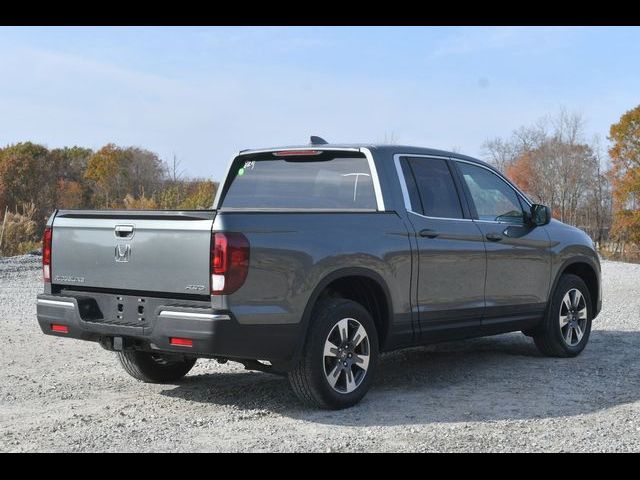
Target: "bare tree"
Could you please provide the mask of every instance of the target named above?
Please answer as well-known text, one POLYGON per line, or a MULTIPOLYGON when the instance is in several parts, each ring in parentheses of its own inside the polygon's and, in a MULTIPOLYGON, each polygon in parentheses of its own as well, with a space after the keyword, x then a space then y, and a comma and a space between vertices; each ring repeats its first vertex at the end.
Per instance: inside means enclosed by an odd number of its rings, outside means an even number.
POLYGON ((610 226, 612 222, 612 195, 610 179, 607 173, 609 169, 609 160, 602 152, 601 142, 599 137, 595 136, 591 143, 596 163, 596 174, 591 180, 591 184, 587 190, 586 205, 583 211, 582 223, 596 242, 599 247, 608 239, 610 226))
POLYGON ((535 125, 526 127, 521 127, 513 131, 511 137, 507 139, 497 138, 485 141, 482 147, 485 159, 501 171, 506 171, 507 167, 524 154, 539 148, 543 145, 547 136, 547 123, 540 119, 535 125))
POLYGON ((553 136, 560 142, 572 145, 579 143, 584 140, 584 132, 585 122, 584 118, 580 113, 574 112, 569 112, 564 108, 562 108, 556 117, 549 117, 549 122, 553 128, 553 136))
POLYGON ((531 126, 526 126, 515 129, 509 138, 488 140, 483 146, 486 160, 500 169, 513 179, 537 202, 547 204, 552 208, 554 215, 562 221, 582 227, 601 241, 610 223, 610 215, 606 214, 610 199, 610 191, 607 178, 604 172, 600 146, 597 140, 587 141, 585 137, 585 119, 580 113, 571 113, 563 109, 557 115, 544 117, 531 126))
POLYGON ((183 178, 185 171, 181 166, 182 164, 181 160, 178 160, 176 155, 174 151, 172 161, 170 168, 170 178, 171 182, 175 183, 179 182, 183 178))
POLYGON ((513 132, 511 140, 514 145, 514 149, 519 153, 533 150, 540 147, 545 142, 549 135, 548 132, 548 124, 549 122, 547 118, 541 118, 534 125, 525 127, 524 126, 517 129, 513 132))
POLYGON ((158 190, 162 185, 165 179, 166 171, 166 164, 153 152, 135 147, 129 147, 125 151, 129 163, 128 167, 131 185, 131 189, 135 198, 139 198, 145 194, 149 195, 158 190))
POLYGON ((391 131, 393 132, 385 132, 381 143, 384 144, 390 145, 394 145, 398 143, 398 138, 395 133, 395 132, 391 131))
POLYGON ((513 162, 517 157, 519 153, 512 141, 499 138, 485 141, 482 147, 483 154, 488 163, 490 163, 501 171, 504 172, 507 166, 513 162))

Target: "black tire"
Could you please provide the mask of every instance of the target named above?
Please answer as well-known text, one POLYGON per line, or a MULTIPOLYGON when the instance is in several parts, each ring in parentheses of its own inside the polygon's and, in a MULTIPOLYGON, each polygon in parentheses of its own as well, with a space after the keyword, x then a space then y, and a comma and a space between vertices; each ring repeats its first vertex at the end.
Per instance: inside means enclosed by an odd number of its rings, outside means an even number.
MULTIPOLYGON (((304 348, 299 361, 288 373, 288 378, 293 391, 305 405, 318 408, 331 409, 341 409, 355 405, 364 397, 374 380, 378 358, 378 336, 374 322, 370 314, 362 305, 350 300, 331 298, 322 301, 314 310, 304 348), (359 368, 349 367, 353 373, 350 378, 355 381, 356 376, 360 376, 359 382, 353 391, 339 392, 330 385, 325 372, 325 368, 332 369, 331 365, 336 365, 342 362, 336 357, 335 364, 330 364, 334 359, 324 356, 325 342, 342 319, 354 319, 349 323, 352 330, 356 328, 358 323, 364 328, 368 338, 366 344, 362 341, 357 348, 366 348, 368 353, 368 366, 363 376, 359 368)), ((337 375, 345 382, 346 391, 346 371, 337 375)), ((352 360, 352 364, 357 364, 357 360, 352 360)), ((361 354, 353 352, 354 357, 361 354)))
MULTIPOLYGON (((578 276, 571 274, 565 274, 560 279, 554 292, 542 323, 533 333, 534 342, 542 354, 553 357, 573 357, 578 355, 585 347, 589 339, 593 314, 590 293, 584 281, 578 276), (562 308, 563 300, 568 292, 578 289, 583 297, 586 310, 586 321, 581 329, 583 334, 580 340, 574 345, 570 345, 567 341, 560 326, 560 317, 562 308)), ((572 340, 577 340, 577 332, 569 335, 572 340)))
POLYGON ((118 352, 118 360, 127 373, 138 380, 148 383, 164 383, 177 381, 186 375, 192 368, 196 362, 196 358, 185 358, 178 356, 172 356, 140 351, 131 350, 129 351, 118 352))

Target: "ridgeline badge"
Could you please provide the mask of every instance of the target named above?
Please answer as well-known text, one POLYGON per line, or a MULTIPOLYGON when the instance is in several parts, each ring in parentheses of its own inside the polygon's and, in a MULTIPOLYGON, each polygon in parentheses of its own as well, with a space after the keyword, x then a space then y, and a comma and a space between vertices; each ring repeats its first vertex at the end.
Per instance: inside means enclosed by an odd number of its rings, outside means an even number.
POLYGON ((57 282, 74 283, 84 283, 85 281, 85 277, 73 276, 58 275, 53 279, 57 282))

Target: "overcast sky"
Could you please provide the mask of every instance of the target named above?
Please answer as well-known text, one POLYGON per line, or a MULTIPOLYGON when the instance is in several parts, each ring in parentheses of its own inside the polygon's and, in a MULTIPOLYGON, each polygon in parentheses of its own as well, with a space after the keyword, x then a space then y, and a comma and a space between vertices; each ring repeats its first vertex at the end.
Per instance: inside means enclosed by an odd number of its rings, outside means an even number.
POLYGON ((478 157, 485 139, 508 135, 512 130, 562 108, 582 113, 587 120, 587 135, 598 134, 605 140, 611 123, 640 103, 640 28, 557 27, 393 28, 338 27, 164 28, 91 27, 37 28, 0 27, 0 145, 30 140, 52 147, 78 145, 97 148, 109 142, 148 148, 169 161, 174 151, 190 175, 219 179, 232 153, 245 148, 306 143, 311 133, 335 142, 379 142, 392 135, 398 143, 457 150, 478 157))

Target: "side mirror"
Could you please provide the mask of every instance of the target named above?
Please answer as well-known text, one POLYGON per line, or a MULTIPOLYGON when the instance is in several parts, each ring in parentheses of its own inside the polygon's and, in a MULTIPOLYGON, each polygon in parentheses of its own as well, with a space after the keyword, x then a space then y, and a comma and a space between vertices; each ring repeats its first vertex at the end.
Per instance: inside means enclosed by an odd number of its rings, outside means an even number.
POLYGON ((531 213, 530 218, 531 223, 536 226, 541 226, 546 225, 550 222, 552 217, 551 210, 548 206, 543 205, 539 204, 534 204, 531 206, 530 213, 531 213))

